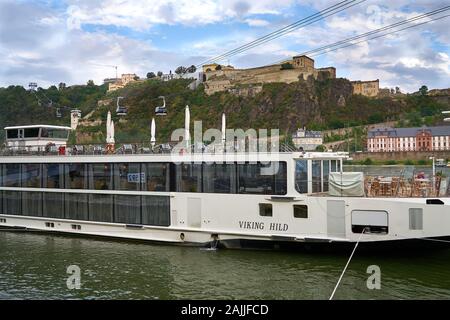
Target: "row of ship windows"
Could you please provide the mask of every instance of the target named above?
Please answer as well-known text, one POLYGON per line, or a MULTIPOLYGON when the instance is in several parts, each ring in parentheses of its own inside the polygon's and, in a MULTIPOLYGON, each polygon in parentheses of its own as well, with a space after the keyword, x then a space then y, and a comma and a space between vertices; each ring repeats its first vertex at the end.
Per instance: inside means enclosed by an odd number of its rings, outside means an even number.
POLYGON ((0 201, 0 213, 10 215, 38 217, 103 222, 131 224, 159 226, 170 226, 170 200, 168 196, 113 195, 97 194, 64 193, 42 192, 2 191, 0 201))
POLYGON ((185 163, 181 164, 167 163, 106 163, 36 164, 32 163, 22 164, 0 164, 0 186, 7 187, 80 189, 107 190, 154 191, 169 192, 167 191, 184 192, 263 194, 283 195, 287 193, 287 174, 286 162, 272 162, 268 163, 228 163, 224 164, 206 163, 185 163))
MULTIPOLYGON (((293 205, 293 214, 294 218, 300 218, 307 219, 308 217, 308 206, 306 205, 293 205)), ((264 203, 260 203, 259 206, 259 215, 261 216, 268 217, 272 217, 273 215, 273 206, 272 204, 264 203)))

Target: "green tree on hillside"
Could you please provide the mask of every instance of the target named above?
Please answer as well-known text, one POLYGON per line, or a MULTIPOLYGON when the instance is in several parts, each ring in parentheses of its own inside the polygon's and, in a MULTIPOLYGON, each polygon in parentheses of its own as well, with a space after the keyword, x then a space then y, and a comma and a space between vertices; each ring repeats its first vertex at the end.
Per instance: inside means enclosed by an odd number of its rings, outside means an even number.
POLYGON ((425 85, 423 85, 419 90, 419 91, 422 96, 426 96, 428 93, 428 87, 425 85))
POLYGON ((187 67, 187 72, 190 73, 195 73, 197 69, 194 65, 191 65, 188 69, 187 67))
POLYGON ((187 67, 182 66, 178 66, 180 67, 176 68, 175 73, 179 75, 184 74, 185 74, 187 69, 185 68, 187 67))
POLYGON ((149 79, 157 77, 156 76, 154 72, 148 72, 146 76, 148 80, 149 79))

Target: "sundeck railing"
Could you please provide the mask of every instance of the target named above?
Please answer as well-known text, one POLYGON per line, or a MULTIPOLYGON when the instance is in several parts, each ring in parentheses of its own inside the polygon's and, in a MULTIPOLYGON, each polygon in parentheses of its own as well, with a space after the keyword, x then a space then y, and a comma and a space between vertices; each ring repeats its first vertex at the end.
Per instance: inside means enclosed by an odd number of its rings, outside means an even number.
MULTIPOLYGON (((0 149, 0 156, 47 156, 64 155, 68 156, 85 155, 99 155, 122 154, 167 154, 173 151, 176 144, 169 143, 161 144, 152 147, 148 144, 138 143, 131 143, 129 144, 116 144, 113 148, 111 145, 99 144, 81 144, 65 146, 51 145, 44 146, 40 145, 17 146, 11 147, 4 147, 0 149)), ((223 145, 207 145, 199 147, 192 145, 190 146, 191 152, 200 153, 229 153, 248 152, 244 148, 240 147, 227 146, 225 151, 223 145)), ((294 147, 284 144, 280 144, 278 150, 270 150, 273 152, 299 152, 294 147)), ((184 148, 179 152, 187 151, 184 148)), ((269 150, 261 150, 266 152, 269 150)))
POLYGON ((441 174, 433 176, 432 175, 422 176, 420 174, 410 177, 405 177, 403 173, 397 176, 365 176, 360 180, 352 179, 348 181, 345 177, 338 174, 337 180, 325 180, 321 182, 320 180, 296 180, 296 190, 305 193, 308 185, 312 187, 309 194, 313 196, 353 197, 382 198, 427 198, 450 197, 450 177, 441 174))

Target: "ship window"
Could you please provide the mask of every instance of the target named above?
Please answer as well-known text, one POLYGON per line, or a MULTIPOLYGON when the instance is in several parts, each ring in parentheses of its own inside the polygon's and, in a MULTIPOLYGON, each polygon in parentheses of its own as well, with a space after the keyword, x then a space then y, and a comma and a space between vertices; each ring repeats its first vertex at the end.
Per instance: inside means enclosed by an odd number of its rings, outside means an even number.
POLYGON ((201 164, 181 163, 183 164, 176 165, 177 185, 177 192, 201 192, 201 164))
POLYGON ((63 219, 64 217, 64 194, 62 193, 50 192, 44 192, 43 195, 43 204, 42 213, 44 217, 52 218, 56 218, 63 219))
POLYGON ((140 196, 122 195, 114 195, 114 211, 115 213, 114 218, 114 222, 118 223, 133 224, 141 224, 141 203, 140 196))
POLYGON ((23 215, 28 216, 42 216, 42 193, 40 192, 22 192, 22 206, 21 210, 23 215))
POLYGON ((113 195, 97 194, 89 194, 89 221, 108 222, 113 222, 113 195))
POLYGON ((170 198, 166 196, 142 196, 142 224, 146 225, 165 226, 170 226, 170 198))
POLYGON ((39 164, 35 164, 31 163, 29 164, 23 164, 22 167, 22 185, 23 187, 34 188, 40 188, 41 186, 41 165, 39 164))
POLYGON ((83 163, 75 163, 71 164, 65 164, 65 180, 66 188, 71 189, 87 189, 88 184, 87 173, 87 165, 83 163))
POLYGON ((90 189, 103 190, 113 190, 113 165, 106 163, 96 163, 88 165, 89 171, 89 185, 90 189))
POLYGON ((142 170, 145 175, 145 179, 141 182, 143 183, 142 190, 151 191, 170 191, 170 181, 169 177, 170 167, 168 163, 144 163, 142 170))
POLYGON ((323 163, 323 191, 326 192, 329 190, 329 181, 330 165, 330 161, 328 160, 324 160, 323 163))
POLYGON ((115 187, 116 190, 140 190, 141 181, 145 181, 145 176, 141 172, 140 163, 118 163, 114 165, 115 187))
POLYGON ((388 234, 388 212, 383 210, 352 210, 351 214, 352 232, 362 234, 360 233, 384 234, 388 234))
POLYGON ((268 217, 272 217, 273 215, 272 204, 260 203, 259 206, 259 212, 260 216, 268 217))
POLYGON ((50 128, 42 128, 41 131, 41 137, 55 139, 66 139, 68 138, 69 130, 50 128))
POLYGON ((64 200, 65 208, 65 218, 73 220, 88 220, 88 194, 82 193, 66 193, 64 197, 65 201, 64 200))
POLYGON ((64 186, 63 182, 64 178, 64 165, 62 164, 43 164, 42 171, 43 169, 43 179, 44 177, 43 186, 45 188, 63 188, 64 186))
POLYGON ((444 205, 444 202, 442 200, 438 199, 427 199, 426 202, 426 204, 439 205, 444 205))
POLYGON ((72 223, 71 228, 74 230, 81 230, 81 225, 73 224, 72 223))
POLYGON ((11 191, 3 191, 2 198, 3 205, 2 212, 3 214, 18 215, 22 215, 21 204, 21 192, 11 191))
POLYGON ((45 226, 49 228, 54 228, 54 223, 50 222, 45 222, 45 226))
POLYGON ((242 194, 271 194, 282 195, 286 194, 287 183, 286 174, 286 162, 271 162, 267 164, 258 163, 256 164, 247 163, 243 164, 238 164, 238 192, 242 194))
POLYGON ((20 175, 20 169, 21 165, 19 164, 3 164, 3 179, 2 179, 4 188, 5 187, 20 187, 20 180, 21 182, 20 175))
POLYGON ((308 191, 308 175, 307 160, 298 160, 296 161, 295 182, 295 186, 296 190, 300 193, 307 193, 308 191))
POLYGON ((205 163, 203 166, 203 192, 208 193, 236 193, 236 166, 233 164, 225 164, 205 163))
POLYGON ((272 170, 271 174, 273 175, 275 189, 274 187, 275 192, 274 193, 278 195, 283 195, 287 193, 287 169, 286 162, 272 162, 272 165, 270 170, 272 170))
POLYGON ((18 129, 9 129, 11 130, 7 130, 7 138, 10 139, 17 139, 18 137, 18 129))
POLYGON ((312 192, 314 193, 318 192, 322 192, 322 183, 321 178, 322 180, 321 173, 321 161, 319 160, 313 160, 312 163, 312 192))
MULTIPOLYGON (((330 163, 330 172, 337 172, 337 161, 335 160, 331 160, 330 163)), ((373 145, 369 146, 372 147, 372 146, 373 145)))
POLYGON ((38 138, 39 136, 39 128, 26 128, 28 129, 24 129, 24 137, 27 138, 38 138))
POLYGON ((308 218, 308 209, 307 205, 295 205, 293 206, 294 212, 294 217, 297 218, 308 218))

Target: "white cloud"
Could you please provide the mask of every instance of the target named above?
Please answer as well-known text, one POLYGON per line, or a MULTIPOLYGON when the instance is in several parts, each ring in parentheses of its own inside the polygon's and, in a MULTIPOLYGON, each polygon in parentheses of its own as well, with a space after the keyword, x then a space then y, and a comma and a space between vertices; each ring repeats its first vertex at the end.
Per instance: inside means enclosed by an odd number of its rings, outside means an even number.
POLYGON ((179 65, 192 64, 194 59, 180 55, 176 52, 162 51, 152 46, 151 42, 132 39, 124 36, 102 32, 85 32, 81 30, 66 28, 66 22, 62 19, 55 19, 50 12, 36 6, 11 2, 0 4, 0 74, 0 86, 6 86, 12 84, 21 84, 26 86, 30 82, 35 82, 44 87, 61 82, 72 84, 86 83, 87 79, 93 79, 97 83, 101 83, 104 78, 114 76, 115 69, 98 65, 119 65, 119 73, 135 72, 143 77, 148 71, 162 71, 167 72, 179 65), (13 12, 15 16, 13 20, 8 21, 7 17, 13 12))
MULTIPOLYGON (((73 0, 69 2, 71 5, 67 11, 68 20, 74 22, 73 25, 78 27, 84 24, 113 25, 123 27, 127 27, 138 30, 146 30, 157 24, 167 24, 171 25, 178 24, 191 26, 212 24, 230 19, 246 17, 259 14, 280 14, 282 10, 294 2, 291 0, 282 0, 275 2, 268 0, 253 1, 247 0, 223 0, 219 1, 209 0, 134 0, 127 1, 117 0, 103 1, 73 0)), ((261 19, 258 23, 262 23, 261 19)))
POLYGON ((246 19, 245 21, 248 25, 252 27, 252 26, 257 27, 264 27, 270 25, 270 22, 267 21, 262 19, 246 19))

